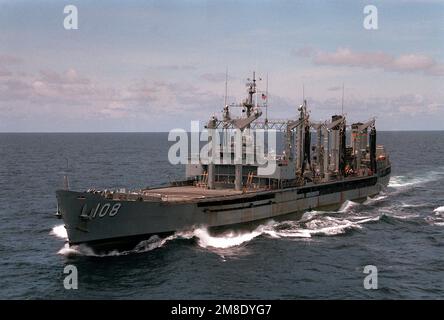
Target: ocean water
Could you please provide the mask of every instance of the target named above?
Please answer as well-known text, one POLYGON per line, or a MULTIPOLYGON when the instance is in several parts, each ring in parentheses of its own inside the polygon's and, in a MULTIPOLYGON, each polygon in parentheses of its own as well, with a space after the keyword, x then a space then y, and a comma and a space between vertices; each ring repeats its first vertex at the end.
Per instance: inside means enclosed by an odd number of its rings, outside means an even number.
POLYGON ((168 145, 166 133, 43 134, 0 134, 0 298, 5 299, 223 299, 267 299, 342 298, 349 299, 444 298, 444 132, 378 132, 378 143, 385 144, 390 153, 393 169, 389 186, 382 194, 361 204, 347 202, 336 212, 307 211, 301 221, 270 221, 249 232, 237 233, 228 231, 220 236, 212 236, 203 228, 175 234, 165 239, 153 238, 140 244, 135 250, 99 256, 86 246, 69 248, 66 244, 66 234, 61 221, 53 217, 56 210, 55 190, 61 187, 65 170, 69 173, 71 189, 106 188, 137 188, 164 183, 184 176, 184 167, 170 165, 167 160, 168 145), (63 268, 69 264, 78 267, 78 290, 65 290, 63 268), (375 265, 378 271, 378 290, 366 290, 363 285, 365 265, 375 265))

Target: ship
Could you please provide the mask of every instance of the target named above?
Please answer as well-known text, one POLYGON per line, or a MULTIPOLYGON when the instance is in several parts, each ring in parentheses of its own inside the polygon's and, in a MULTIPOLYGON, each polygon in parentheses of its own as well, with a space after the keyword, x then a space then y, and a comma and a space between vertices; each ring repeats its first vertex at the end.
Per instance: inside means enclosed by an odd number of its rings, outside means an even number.
POLYGON ((311 121, 306 99, 297 107, 293 118, 281 120, 268 119, 268 111, 263 119, 263 109, 268 110, 268 90, 260 92, 257 87, 258 80, 253 72, 253 77, 247 80, 247 97, 238 104, 224 105, 221 116, 212 115, 204 127, 208 130, 218 130, 224 134, 231 130, 241 131, 240 147, 236 147, 233 140, 228 140, 211 149, 211 153, 221 155, 223 159, 235 159, 235 149, 241 154, 237 162, 207 160, 189 161, 186 165, 186 173, 184 178, 160 187, 149 187, 137 190, 96 190, 70 191, 66 175, 64 188, 56 191, 57 205, 57 217, 62 219, 67 232, 69 245, 85 244, 97 251, 136 247, 140 242, 149 239, 153 236, 164 237, 176 232, 187 231, 202 227, 212 230, 226 229, 290 217, 300 219, 303 213, 312 210, 331 210, 340 207, 346 200, 361 202, 378 194, 388 185, 391 169, 389 156, 383 145, 377 144, 375 118, 362 122, 347 123, 345 113, 336 114, 326 121, 311 121), (264 170, 263 162, 259 163, 255 156, 248 158, 248 132, 255 130, 273 130, 283 137, 283 149, 280 155, 274 150, 265 151, 263 156, 275 165, 273 170, 264 170), (238 116, 234 116, 233 108, 243 111, 238 116), (257 103, 259 94, 261 103, 257 103))

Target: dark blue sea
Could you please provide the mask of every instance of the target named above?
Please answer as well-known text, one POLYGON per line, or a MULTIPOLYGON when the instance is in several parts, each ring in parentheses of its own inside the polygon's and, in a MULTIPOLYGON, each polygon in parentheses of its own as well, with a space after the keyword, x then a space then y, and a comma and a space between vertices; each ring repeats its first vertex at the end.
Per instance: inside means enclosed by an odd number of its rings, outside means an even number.
POLYGON ((114 252, 102 257, 85 248, 67 248, 62 221, 55 218, 56 207, 55 190, 62 187, 64 172, 68 171, 71 189, 84 190, 91 188, 124 188, 133 189, 166 183, 184 176, 184 167, 171 165, 167 160, 168 144, 166 133, 32 134, 0 134, 0 299, 208 299, 291 299, 322 298, 369 299, 444 298, 444 132, 378 132, 378 143, 386 145, 392 161, 392 176, 388 188, 378 196, 361 204, 347 202, 337 211, 328 212, 314 211, 305 213, 301 221, 268 222, 254 230, 242 233, 228 232, 219 236, 210 235, 205 229, 190 230, 164 239, 155 239, 134 251, 114 252), (64 267, 69 264, 76 265, 78 272, 78 290, 68 290, 63 287, 64 267), (378 290, 368 290, 363 287, 365 265, 376 265, 378 273, 378 290))

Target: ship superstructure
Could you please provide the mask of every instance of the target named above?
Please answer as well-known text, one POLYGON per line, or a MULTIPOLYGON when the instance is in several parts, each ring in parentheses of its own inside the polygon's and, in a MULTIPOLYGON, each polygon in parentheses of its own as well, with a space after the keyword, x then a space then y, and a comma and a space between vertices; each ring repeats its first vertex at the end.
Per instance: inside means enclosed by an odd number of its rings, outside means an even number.
MULTIPOLYGON (((298 118, 284 120, 260 119, 262 112, 258 104, 253 104, 256 87, 256 81, 253 73, 253 80, 247 84, 248 88, 248 96, 239 107, 244 109, 245 117, 234 118, 230 116, 230 105, 225 105, 220 121, 217 116, 212 116, 205 128, 225 130, 239 129, 240 130, 273 129, 284 133, 284 150, 282 154, 276 156, 277 168, 273 174, 260 174, 260 164, 243 163, 239 164, 209 163, 205 164, 188 164, 186 174, 188 178, 197 181, 200 186, 210 189, 233 188, 238 191, 253 188, 266 188, 270 189, 283 188, 340 181, 346 179, 376 175, 381 168, 389 168, 390 164, 383 145, 376 146, 376 137, 375 118, 371 119, 364 123, 358 122, 347 126, 345 115, 332 115, 331 121, 321 122, 312 122, 307 108, 307 102, 304 98, 303 104, 298 107, 298 118), (346 143, 348 131, 350 143, 346 143)), ((221 153, 220 159, 227 158, 232 159, 234 152, 232 142, 226 142, 216 151, 221 153)), ((244 138, 243 145, 243 159, 247 158, 245 146, 247 143, 244 138)))

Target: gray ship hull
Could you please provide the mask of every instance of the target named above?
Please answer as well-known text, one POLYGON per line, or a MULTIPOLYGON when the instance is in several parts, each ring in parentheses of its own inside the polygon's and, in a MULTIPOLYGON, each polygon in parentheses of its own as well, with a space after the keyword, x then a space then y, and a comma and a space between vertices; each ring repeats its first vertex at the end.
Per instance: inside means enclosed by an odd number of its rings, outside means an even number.
POLYGON ((214 197, 189 201, 151 201, 108 199, 99 194, 61 190, 57 191, 58 210, 65 223, 70 245, 85 243, 96 248, 108 248, 133 247, 142 240, 147 239, 152 235, 165 235, 180 231, 190 230, 197 227, 217 228, 254 222, 279 217, 293 213, 300 213, 299 217, 305 211, 318 208, 331 207, 337 207, 347 200, 359 201, 378 194, 388 183, 390 175, 390 168, 385 168, 384 173, 377 176, 356 178, 316 185, 264 191, 253 192, 238 195, 214 197))

